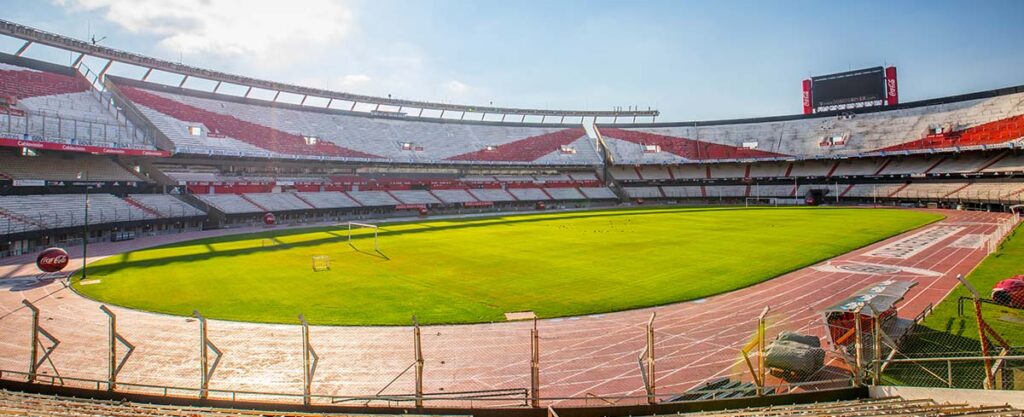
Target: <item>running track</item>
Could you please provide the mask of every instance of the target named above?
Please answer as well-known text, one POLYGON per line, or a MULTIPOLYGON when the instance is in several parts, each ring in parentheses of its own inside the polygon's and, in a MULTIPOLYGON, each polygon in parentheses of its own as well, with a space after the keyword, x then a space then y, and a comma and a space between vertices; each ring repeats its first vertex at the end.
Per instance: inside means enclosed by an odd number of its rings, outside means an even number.
MULTIPOLYGON (((939 302, 956 284, 956 275, 969 273, 987 254, 986 248, 962 244, 964 236, 988 237, 996 232, 997 223, 1011 217, 1000 213, 941 211, 947 218, 942 221, 752 287, 698 301, 616 313, 540 321, 541 395, 547 398, 602 396, 639 396, 644 394, 636 355, 644 347, 644 326, 651 313, 655 312, 658 393, 679 393, 712 377, 729 375, 747 379, 737 350, 750 339, 763 306, 771 306, 769 338, 784 329, 824 334, 820 311, 860 288, 888 279, 919 281, 903 303, 899 315, 913 318, 929 304, 939 302), (945 226, 959 228, 903 259, 867 255, 874 250, 889 247, 921 231, 945 226), (893 266, 888 270, 864 270, 852 264, 893 266)), ((33 255, 6 259, 0 269, 0 370, 28 371, 30 315, 20 300, 32 300, 42 311, 41 325, 62 341, 51 358, 61 376, 106 380, 107 321, 95 302, 78 296, 59 281, 36 281, 33 255)), ((429 393, 529 387, 530 323, 509 323, 423 327, 422 333, 425 362, 424 390, 429 393)), ((320 359, 313 381, 313 394, 345 396, 373 395, 395 380, 382 394, 412 394, 414 381, 412 371, 401 374, 413 361, 411 327, 311 327, 311 341, 320 359)), ((210 381, 210 389, 302 394, 301 329, 297 326, 252 324, 210 320, 209 337, 225 354, 210 381)), ((195 320, 112 307, 118 315, 119 332, 138 347, 119 375, 119 382, 197 388, 200 378, 198 359, 199 331, 195 320)), ((135 241, 92 245, 90 261, 143 246, 249 230, 220 230, 140 239, 135 241)), ((44 364, 39 373, 53 375, 54 369, 44 364)), ((644 401, 634 397, 619 404, 644 401)))

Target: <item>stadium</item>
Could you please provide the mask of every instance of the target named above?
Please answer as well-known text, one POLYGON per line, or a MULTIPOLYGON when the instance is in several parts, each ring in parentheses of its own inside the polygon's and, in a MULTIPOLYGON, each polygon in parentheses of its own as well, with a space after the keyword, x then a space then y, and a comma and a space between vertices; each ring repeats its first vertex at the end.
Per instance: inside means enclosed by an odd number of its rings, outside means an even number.
POLYGON ((454 104, 355 94, 257 78, 160 59, 0 19, 0 36, 21 46, 0 57, 0 415, 446 415, 575 417, 681 415, 1024 415, 1024 239, 1017 235, 1024 188, 1024 85, 901 103, 894 65, 816 76, 803 81, 803 114, 724 120, 665 122, 656 109, 568 110, 454 104), (42 47, 72 57, 68 63, 29 57, 42 47))

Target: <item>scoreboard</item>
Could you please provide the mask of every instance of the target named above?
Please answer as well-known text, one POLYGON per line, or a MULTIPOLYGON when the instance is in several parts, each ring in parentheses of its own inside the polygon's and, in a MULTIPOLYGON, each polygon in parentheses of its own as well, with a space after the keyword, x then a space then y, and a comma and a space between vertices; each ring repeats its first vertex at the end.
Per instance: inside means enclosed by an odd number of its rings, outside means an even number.
POLYGON ((898 104, 898 93, 895 67, 879 67, 869 68, 813 77, 803 81, 803 108, 804 114, 837 111, 876 106, 890 106, 898 104))

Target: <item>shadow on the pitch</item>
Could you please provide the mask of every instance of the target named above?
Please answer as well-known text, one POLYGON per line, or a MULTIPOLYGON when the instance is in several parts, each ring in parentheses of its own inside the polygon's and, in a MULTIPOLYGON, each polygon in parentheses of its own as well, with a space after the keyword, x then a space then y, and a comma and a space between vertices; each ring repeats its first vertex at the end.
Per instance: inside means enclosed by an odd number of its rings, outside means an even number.
POLYGON ((379 258, 386 260, 390 260, 390 258, 382 252, 376 249, 372 252, 368 251, 364 251, 352 244, 350 242, 349 245, 355 252, 366 255, 379 258))

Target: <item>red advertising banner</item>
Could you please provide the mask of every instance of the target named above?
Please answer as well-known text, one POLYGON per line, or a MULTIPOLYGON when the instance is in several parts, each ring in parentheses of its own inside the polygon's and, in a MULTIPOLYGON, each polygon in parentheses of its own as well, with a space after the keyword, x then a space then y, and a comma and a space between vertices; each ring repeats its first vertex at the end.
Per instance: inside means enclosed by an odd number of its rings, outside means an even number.
POLYGON ((803 114, 812 114, 813 110, 812 105, 812 94, 811 90, 812 84, 810 79, 805 79, 802 83, 802 92, 803 114))
POLYGON ((168 157, 172 154, 166 151, 133 149, 111 148, 94 146, 76 145, 71 145, 59 143, 30 141, 5 137, 0 137, 0 147, 9 147, 26 148, 59 151, 87 153, 101 155, 149 156, 158 157, 168 157))
POLYGON ((494 205, 494 203, 489 201, 476 201, 472 202, 464 202, 463 205, 465 207, 489 207, 494 205))
POLYGON ((411 210, 426 209, 428 205, 422 204, 400 204, 395 206, 396 211, 397 210, 411 210))
POLYGON ((892 106, 899 104, 898 95, 897 71, 895 67, 890 66, 890 67, 885 68, 885 76, 887 105, 892 106))

